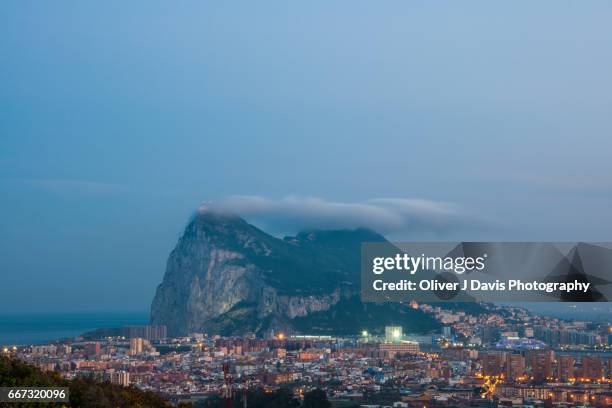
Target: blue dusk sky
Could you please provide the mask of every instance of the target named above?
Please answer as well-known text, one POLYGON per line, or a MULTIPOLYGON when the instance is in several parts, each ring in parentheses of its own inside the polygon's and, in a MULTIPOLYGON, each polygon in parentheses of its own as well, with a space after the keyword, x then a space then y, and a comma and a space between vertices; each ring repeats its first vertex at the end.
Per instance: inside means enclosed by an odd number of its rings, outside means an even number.
POLYGON ((397 240, 493 240, 612 241, 612 3, 608 1, 337 1, 269 2, 45 1, 3 0, 0 5, 0 312, 24 312, 146 310, 162 277, 168 255, 193 211, 204 201, 235 211, 275 234, 293 233, 302 228, 372 227, 397 240))

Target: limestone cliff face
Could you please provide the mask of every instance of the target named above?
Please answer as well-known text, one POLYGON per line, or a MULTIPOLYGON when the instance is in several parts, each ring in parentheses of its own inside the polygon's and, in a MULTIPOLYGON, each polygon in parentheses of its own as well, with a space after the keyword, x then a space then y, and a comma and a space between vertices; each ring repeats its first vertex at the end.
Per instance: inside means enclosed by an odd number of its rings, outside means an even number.
POLYGON ((229 334, 243 334, 247 332, 262 334, 276 330, 294 330, 291 320, 329 309, 343 298, 353 295, 358 291, 359 271, 359 245, 362 241, 383 239, 378 235, 366 230, 327 232, 310 232, 283 240, 272 237, 239 218, 205 211, 197 214, 189 224, 170 256, 162 283, 158 287, 151 308, 151 323, 167 325, 170 335, 183 335, 193 332, 229 334))

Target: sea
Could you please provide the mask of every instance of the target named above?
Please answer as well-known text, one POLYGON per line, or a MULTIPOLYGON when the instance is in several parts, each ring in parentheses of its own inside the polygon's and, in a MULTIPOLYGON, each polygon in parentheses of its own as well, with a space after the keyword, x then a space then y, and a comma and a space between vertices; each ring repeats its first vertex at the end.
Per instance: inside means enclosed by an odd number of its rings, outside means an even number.
POLYGON ((86 332, 100 328, 122 327, 128 325, 144 325, 149 323, 149 312, 94 312, 72 313, 26 314, 0 314, 0 345, 27 345, 42 344, 65 338, 72 338, 86 332))

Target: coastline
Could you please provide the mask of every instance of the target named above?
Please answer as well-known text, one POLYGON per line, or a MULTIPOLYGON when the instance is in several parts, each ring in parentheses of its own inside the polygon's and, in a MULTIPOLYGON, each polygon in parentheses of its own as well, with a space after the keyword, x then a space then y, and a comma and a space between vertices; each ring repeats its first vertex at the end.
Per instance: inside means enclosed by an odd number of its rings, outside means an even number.
POLYGON ((139 325, 148 323, 149 313, 144 311, 127 311, 125 312, 82 312, 60 313, 22 313, 0 314, 0 344, 21 345, 27 345, 42 344, 56 341, 63 338, 72 338, 102 327, 119 327, 127 325, 139 325))

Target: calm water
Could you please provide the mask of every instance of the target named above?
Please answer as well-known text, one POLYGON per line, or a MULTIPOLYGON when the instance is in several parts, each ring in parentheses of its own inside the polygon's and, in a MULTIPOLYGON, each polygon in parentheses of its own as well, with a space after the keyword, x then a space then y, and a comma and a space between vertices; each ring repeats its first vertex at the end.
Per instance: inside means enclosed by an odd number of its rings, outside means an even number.
POLYGON ((138 325, 147 324, 149 319, 149 312, 114 312, 110 313, 73 313, 51 314, 0 314, 0 345, 17 344, 37 344, 52 341, 60 338, 73 337, 94 329, 106 327, 121 327, 125 325, 138 325))

